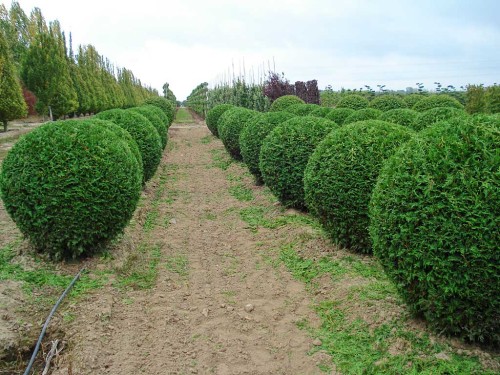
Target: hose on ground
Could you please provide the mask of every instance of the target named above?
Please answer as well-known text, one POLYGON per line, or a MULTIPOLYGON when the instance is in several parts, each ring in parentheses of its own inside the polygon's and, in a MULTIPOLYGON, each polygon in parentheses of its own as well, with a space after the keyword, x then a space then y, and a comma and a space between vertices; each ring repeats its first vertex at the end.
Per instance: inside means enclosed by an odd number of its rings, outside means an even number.
POLYGON ((80 277, 85 268, 82 268, 78 273, 73 279, 66 289, 61 295, 53 307, 50 313, 45 322, 33 352, 29 363, 23 375, 28 375, 33 365, 41 345, 42 340, 49 325, 51 319, 60 304, 65 297, 72 288, 76 282, 80 277))

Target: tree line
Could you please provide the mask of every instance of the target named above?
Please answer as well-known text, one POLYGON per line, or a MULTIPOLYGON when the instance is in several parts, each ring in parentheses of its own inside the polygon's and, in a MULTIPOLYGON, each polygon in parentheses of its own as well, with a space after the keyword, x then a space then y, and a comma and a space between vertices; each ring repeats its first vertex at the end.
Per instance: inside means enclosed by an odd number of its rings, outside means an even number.
MULTIPOLYGON (((4 4, 0 4, 0 120, 4 125, 4 131, 7 127, 7 121, 25 116, 28 110, 35 111, 39 114, 55 119, 67 116, 95 113, 112 108, 125 108, 137 106, 150 97, 159 95, 157 90, 145 85, 129 69, 117 67, 98 52, 93 45, 80 45, 74 50, 71 32, 68 39, 58 20, 47 22, 39 8, 34 8, 28 16, 15 0, 8 11, 4 4)), ((175 97, 167 85, 163 95, 175 103, 175 97)))

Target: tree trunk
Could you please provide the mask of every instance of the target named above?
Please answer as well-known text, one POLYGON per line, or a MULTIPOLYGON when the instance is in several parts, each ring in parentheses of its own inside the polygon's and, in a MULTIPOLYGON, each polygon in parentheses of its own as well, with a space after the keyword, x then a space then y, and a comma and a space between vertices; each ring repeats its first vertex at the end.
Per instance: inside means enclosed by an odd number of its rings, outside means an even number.
POLYGON ((3 120, 2 123, 3 121, 3 125, 4 131, 6 134, 7 130, 8 125, 7 120, 3 120))

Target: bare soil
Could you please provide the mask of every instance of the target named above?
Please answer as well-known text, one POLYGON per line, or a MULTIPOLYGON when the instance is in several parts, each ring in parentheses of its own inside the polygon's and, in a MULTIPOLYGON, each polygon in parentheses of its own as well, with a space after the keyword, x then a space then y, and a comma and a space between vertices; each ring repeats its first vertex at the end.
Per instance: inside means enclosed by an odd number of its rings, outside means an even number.
MULTIPOLYGON (((170 150, 165 153, 157 177, 147 186, 143 203, 122 242, 114 251, 116 268, 129 263, 131 250, 145 243, 161 249, 157 281, 152 289, 123 289, 110 285, 74 308, 76 318, 66 329, 66 338, 70 348, 60 360, 55 374, 272 374, 319 374, 318 363, 327 359, 323 353, 308 355, 313 340, 296 326, 295 322, 306 319, 314 323, 317 318, 311 308, 311 297, 302 284, 292 279, 288 272, 264 263, 258 251, 259 244, 277 241, 275 231, 252 233, 239 218, 239 210, 255 204, 271 204, 262 187, 254 187, 255 199, 251 202, 240 202, 229 193, 230 175, 245 173, 241 165, 233 165, 225 171, 212 165, 211 150, 223 150, 222 144, 211 137, 204 123, 198 123, 172 126, 170 130, 170 150), (156 208, 159 213, 153 230, 145 230, 147 214, 156 208), (172 270, 171 261, 186 258, 185 272, 172 270), (167 186, 158 198, 159 180, 167 177, 167 186), (160 203, 154 209, 153 199, 160 203)), ((247 186, 252 186, 251 177, 244 177, 247 186)))

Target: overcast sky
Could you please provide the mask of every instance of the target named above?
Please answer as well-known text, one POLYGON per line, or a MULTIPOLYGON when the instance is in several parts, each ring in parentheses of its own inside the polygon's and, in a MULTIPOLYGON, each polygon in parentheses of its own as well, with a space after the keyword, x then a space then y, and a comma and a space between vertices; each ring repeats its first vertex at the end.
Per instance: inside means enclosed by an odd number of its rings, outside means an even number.
MULTIPOLYGON (((99 52, 117 64, 131 69, 138 78, 160 91, 164 82, 168 82, 178 99, 182 100, 201 82, 215 83, 234 68, 236 75, 245 68, 248 76, 253 71, 255 79, 269 65, 285 75, 290 81, 318 79, 320 90, 330 84, 334 89, 362 87, 365 83, 374 87, 381 83, 392 89, 403 89, 422 81, 427 88, 435 88, 434 81, 458 87, 469 83, 500 84, 500 0, 252 0, 248 1, 226 0, 146 0, 135 1, 113 0, 19 0, 20 5, 28 15, 33 7, 39 7, 47 21, 58 19, 66 33, 72 32, 74 44, 93 44, 99 52)), ((1 0, 9 8, 11 2, 1 0)))

